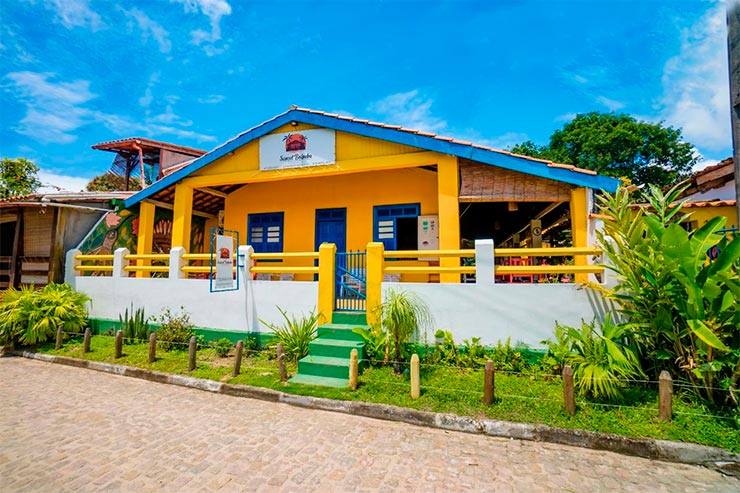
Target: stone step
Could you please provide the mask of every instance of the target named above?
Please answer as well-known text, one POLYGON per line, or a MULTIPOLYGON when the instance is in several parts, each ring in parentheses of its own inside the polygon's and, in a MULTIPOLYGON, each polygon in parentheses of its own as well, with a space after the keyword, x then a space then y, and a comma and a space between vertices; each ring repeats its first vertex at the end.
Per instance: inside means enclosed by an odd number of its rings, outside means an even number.
POLYGON ((309 354, 316 356, 325 356, 349 359, 352 349, 358 349, 358 360, 363 359, 363 352, 364 344, 356 341, 339 339, 332 339, 318 338, 309 343, 309 354))
POLYGON ((340 388, 345 388, 350 384, 348 379, 325 377, 299 374, 289 379, 289 383, 294 383, 306 385, 340 388))
POLYGON ((298 374, 343 379, 349 379, 349 359, 323 356, 315 356, 309 355, 298 361, 298 374))

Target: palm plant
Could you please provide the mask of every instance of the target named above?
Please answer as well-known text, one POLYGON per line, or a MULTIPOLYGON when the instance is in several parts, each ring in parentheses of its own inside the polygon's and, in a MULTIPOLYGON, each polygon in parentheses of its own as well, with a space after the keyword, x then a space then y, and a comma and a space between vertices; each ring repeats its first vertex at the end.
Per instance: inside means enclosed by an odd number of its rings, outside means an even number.
POLYGON ((261 323, 271 329, 278 341, 282 344, 285 354, 295 361, 297 361, 307 355, 309 350, 309 343, 316 338, 316 333, 319 316, 314 309, 309 315, 295 316, 289 316, 286 311, 278 306, 277 308, 286 322, 282 325, 274 324, 260 320, 261 323))
POLYGON ((23 344, 34 344, 45 341, 52 337, 60 327, 65 332, 79 332, 85 327, 87 314, 85 305, 89 299, 86 295, 73 291, 69 285, 63 284, 49 284, 39 291, 35 290, 32 286, 16 290, 12 287, 5 292, 0 311, 0 338, 5 343, 11 343, 17 341, 23 344))
POLYGON ((410 341, 412 337, 417 337, 421 329, 432 325, 432 316, 426 304, 416 294, 400 290, 390 289, 385 293, 384 302, 376 308, 384 328, 388 331, 394 355, 394 371, 397 375, 402 373, 402 356, 403 344, 410 341))

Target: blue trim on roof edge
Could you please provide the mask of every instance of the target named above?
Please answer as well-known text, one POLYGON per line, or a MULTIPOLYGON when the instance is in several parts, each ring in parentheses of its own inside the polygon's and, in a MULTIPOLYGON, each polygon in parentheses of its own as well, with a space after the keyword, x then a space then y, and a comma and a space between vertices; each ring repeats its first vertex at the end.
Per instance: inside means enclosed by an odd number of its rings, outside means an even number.
POLYGON ((616 191, 620 183, 618 179, 600 175, 591 175, 562 168, 550 167, 543 163, 501 152, 478 148, 468 145, 445 141, 432 137, 415 134, 390 128, 380 127, 296 109, 292 109, 273 118, 241 134, 195 160, 189 165, 162 179, 125 200, 125 208, 129 208, 152 195, 172 185, 244 145, 263 136, 292 121, 319 126, 335 130, 410 146, 463 158, 527 174, 580 186, 612 192, 616 191))

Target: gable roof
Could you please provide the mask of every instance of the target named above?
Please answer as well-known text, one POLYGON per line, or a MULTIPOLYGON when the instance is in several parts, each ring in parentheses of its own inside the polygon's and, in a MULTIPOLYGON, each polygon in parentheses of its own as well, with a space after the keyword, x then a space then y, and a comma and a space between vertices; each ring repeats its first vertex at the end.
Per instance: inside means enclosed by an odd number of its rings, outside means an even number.
POLYGON ((592 171, 500 150, 426 132, 406 128, 396 125, 389 125, 356 118, 292 106, 288 111, 278 115, 267 121, 242 133, 136 194, 124 202, 128 208, 166 188, 239 148, 291 122, 303 123, 414 147, 453 156, 574 185, 614 192, 620 183, 618 179, 598 175, 592 171))

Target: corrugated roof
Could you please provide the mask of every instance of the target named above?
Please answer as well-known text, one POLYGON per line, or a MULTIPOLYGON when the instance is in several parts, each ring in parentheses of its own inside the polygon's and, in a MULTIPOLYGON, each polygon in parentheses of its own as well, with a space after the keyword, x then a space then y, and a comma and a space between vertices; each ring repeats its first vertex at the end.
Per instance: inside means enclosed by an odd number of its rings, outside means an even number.
POLYGON ((293 121, 360 135, 463 158, 478 162, 574 185, 614 192, 620 183, 618 179, 598 175, 593 171, 509 152, 427 132, 320 111, 293 106, 288 110, 240 134, 148 187, 126 201, 126 207, 130 207, 147 198, 154 195, 238 148, 267 134, 293 121))
POLYGON ((162 149, 198 157, 207 153, 207 151, 203 150, 156 140, 138 137, 128 138, 113 140, 100 143, 90 146, 94 149, 112 151, 116 152, 120 150, 135 144, 149 148, 153 148, 162 149))
POLYGON ((95 202, 115 200, 124 200, 137 193, 133 191, 105 191, 103 192, 67 192, 39 194, 30 194, 22 196, 17 196, 0 199, 0 206, 11 206, 18 203, 38 202, 40 204, 52 202, 59 203, 74 203, 95 202))

